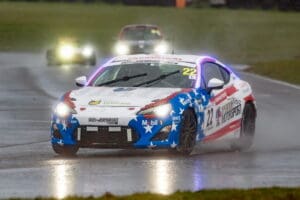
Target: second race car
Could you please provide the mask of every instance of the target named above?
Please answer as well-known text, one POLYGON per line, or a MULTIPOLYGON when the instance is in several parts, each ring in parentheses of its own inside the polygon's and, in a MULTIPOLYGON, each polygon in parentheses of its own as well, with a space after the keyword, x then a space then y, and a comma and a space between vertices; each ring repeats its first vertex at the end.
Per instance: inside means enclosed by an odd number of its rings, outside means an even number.
POLYGON ((154 53, 157 54, 165 54, 170 52, 170 48, 168 44, 164 39, 161 31, 158 26, 154 25, 146 24, 138 24, 134 25, 128 25, 123 28, 122 29, 119 35, 119 39, 116 45, 115 44, 114 53, 118 55, 141 54, 139 53, 148 54, 154 53))
POLYGON ((116 57, 97 69, 87 80, 86 76, 77 78, 76 83, 83 88, 68 92, 64 94, 54 109, 51 125, 51 140, 54 151, 59 154, 75 154, 79 148, 167 148, 181 154, 190 154, 197 143, 203 143, 228 138, 233 149, 242 150, 250 147, 254 136, 255 128, 256 111, 255 100, 250 85, 241 79, 229 68, 214 58, 206 56, 180 55, 132 55, 116 57))

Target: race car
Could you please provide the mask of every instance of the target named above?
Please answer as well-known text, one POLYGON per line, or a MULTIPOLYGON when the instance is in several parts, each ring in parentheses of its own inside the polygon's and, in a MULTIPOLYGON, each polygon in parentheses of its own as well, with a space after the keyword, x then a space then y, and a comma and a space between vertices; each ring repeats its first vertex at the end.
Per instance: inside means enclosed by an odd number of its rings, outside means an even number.
POLYGON ((115 57, 96 70, 88 79, 85 75, 76 79, 76 84, 81 88, 65 93, 54 108, 51 124, 51 140, 53 149, 57 154, 68 155, 74 155, 81 148, 148 148, 157 149, 166 148, 175 153, 187 155, 192 152, 196 144, 228 139, 231 147, 236 150, 244 150, 251 146, 255 131, 256 109, 255 99, 250 86, 247 82, 242 80, 229 68, 216 59, 208 56, 180 55, 152 55, 140 54, 135 55, 115 57))
POLYGON ((58 43, 52 48, 48 50, 47 50, 46 54, 47 64, 49 66, 55 65, 70 64, 79 64, 90 65, 92 66, 96 64, 96 53, 94 48, 90 45, 86 44, 87 45, 82 45, 77 41, 73 39, 65 39, 58 41, 58 43))
POLYGON ((114 48, 114 53, 118 55, 139 54, 149 54, 153 53, 158 54, 165 54, 170 52, 170 48, 167 42, 163 39, 163 35, 158 26, 154 25, 144 24, 138 24, 136 25, 128 25, 123 28, 119 34, 119 38, 114 48))

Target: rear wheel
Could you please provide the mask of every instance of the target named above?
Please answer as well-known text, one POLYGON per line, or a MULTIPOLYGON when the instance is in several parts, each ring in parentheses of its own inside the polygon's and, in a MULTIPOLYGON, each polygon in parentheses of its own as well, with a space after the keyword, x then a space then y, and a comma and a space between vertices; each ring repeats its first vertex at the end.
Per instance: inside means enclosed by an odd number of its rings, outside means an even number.
POLYGON ((52 144, 52 149, 53 147, 54 152, 60 155, 67 156, 72 156, 76 155, 76 154, 79 149, 80 148, 76 145, 73 145, 63 146, 56 144, 52 144))
POLYGON ((179 143, 177 147, 176 148, 177 152, 183 155, 188 155, 192 152, 196 142, 196 138, 197 122, 196 118, 193 111, 190 108, 183 113, 183 117, 181 126, 181 130, 179 138, 179 143))
POLYGON ((238 139, 232 146, 233 149, 241 151, 249 149, 251 146, 252 145, 255 132, 255 126, 256 114, 255 105, 254 107, 253 103, 246 103, 245 106, 241 122, 241 127, 240 136, 238 139))

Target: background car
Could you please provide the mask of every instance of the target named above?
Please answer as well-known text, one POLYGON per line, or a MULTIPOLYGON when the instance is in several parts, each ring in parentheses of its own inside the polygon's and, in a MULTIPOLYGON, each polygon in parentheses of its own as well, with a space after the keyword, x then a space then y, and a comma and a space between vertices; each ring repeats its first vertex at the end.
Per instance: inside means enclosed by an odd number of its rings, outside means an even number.
POLYGON ((51 126, 51 140, 54 151, 59 154, 74 155, 79 148, 166 148, 181 154, 190 154, 197 142, 209 142, 224 138, 231 139, 231 148, 240 150, 249 148, 252 144, 255 128, 256 110, 255 101, 249 84, 239 78, 227 67, 215 59, 207 56, 187 56, 169 55, 165 56, 149 55, 135 55, 114 58, 96 71, 89 79, 83 77, 77 78, 77 85, 83 88, 66 93, 57 105, 53 114, 51 126))
POLYGON ((47 64, 50 66, 52 65, 71 64, 78 64, 91 65, 95 65, 96 63, 96 54, 95 50, 91 45, 87 44, 84 45, 73 39, 65 39, 58 41, 58 43, 52 48, 46 51, 47 64))
POLYGON ((119 34, 118 41, 114 49, 114 53, 118 55, 135 54, 148 54, 153 53, 160 54, 164 54, 170 51, 170 47, 166 41, 164 41, 162 33, 158 26, 154 25, 144 24, 137 24, 135 25, 128 25, 123 28, 119 34))

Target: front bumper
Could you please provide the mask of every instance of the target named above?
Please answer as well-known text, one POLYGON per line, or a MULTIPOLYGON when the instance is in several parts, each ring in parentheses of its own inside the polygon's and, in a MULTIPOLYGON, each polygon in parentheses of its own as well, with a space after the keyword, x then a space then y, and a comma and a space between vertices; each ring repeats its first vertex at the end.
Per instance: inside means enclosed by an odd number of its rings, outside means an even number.
POLYGON ((147 119, 142 116, 138 116, 134 119, 130 120, 128 124, 118 125, 103 125, 99 126, 95 125, 81 125, 77 119, 72 116, 65 120, 62 120, 53 115, 51 129, 51 140, 52 144, 67 145, 77 145, 84 148, 164 148, 175 147, 178 142, 180 127, 180 117, 170 117, 167 119, 162 120, 156 119, 147 119))

